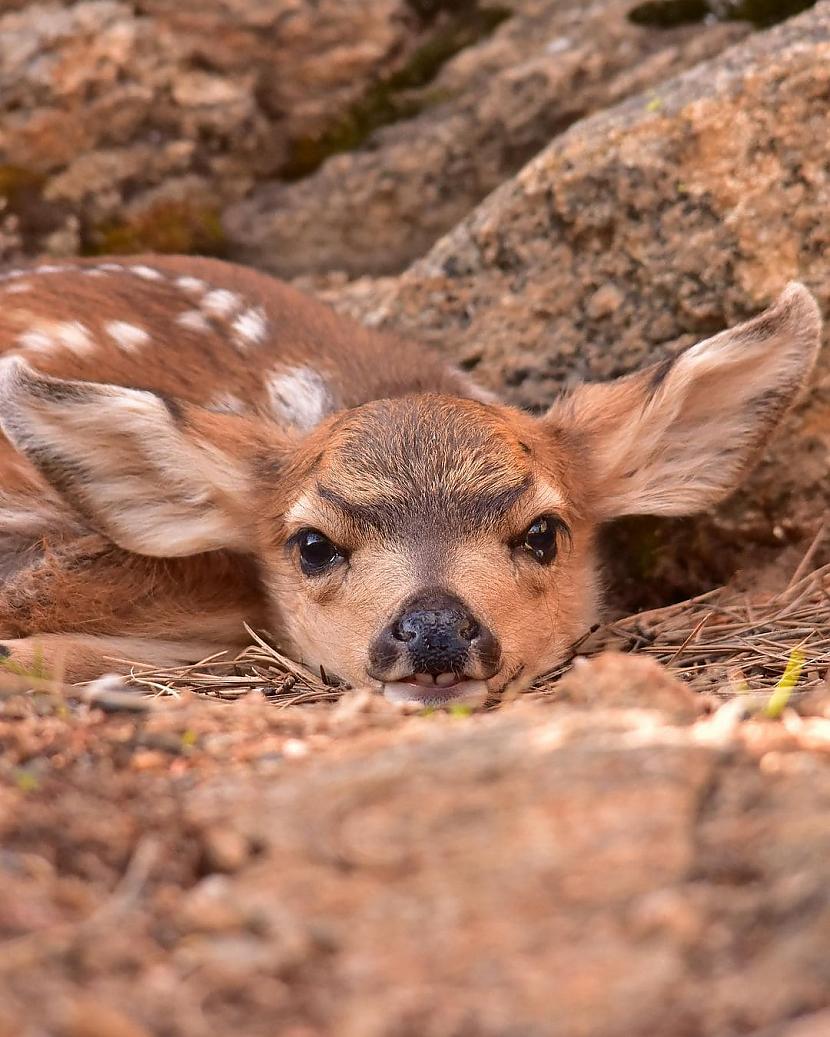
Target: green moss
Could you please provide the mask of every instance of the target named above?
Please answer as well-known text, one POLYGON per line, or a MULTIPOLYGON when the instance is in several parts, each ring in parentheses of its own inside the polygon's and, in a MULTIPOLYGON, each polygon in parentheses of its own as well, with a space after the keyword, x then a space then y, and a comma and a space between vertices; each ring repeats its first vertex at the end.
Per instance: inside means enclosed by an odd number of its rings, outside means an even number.
POLYGON ((646 0, 646 3, 641 3, 629 10, 629 19, 636 25, 647 25, 662 29, 670 29, 677 25, 692 25, 697 22, 702 22, 710 12, 708 0, 646 0))
POLYGON ((296 180, 308 175, 316 169, 330 156, 356 149, 374 130, 393 122, 417 115, 422 106, 396 97, 380 84, 371 89, 366 96, 337 122, 321 135, 297 138, 290 144, 289 157, 280 170, 281 177, 290 181, 296 180))
POLYGON ((357 149, 370 134, 384 125, 415 116, 428 105, 444 100, 446 96, 437 91, 418 99, 407 96, 407 92, 419 89, 430 83, 447 60, 466 47, 487 36, 512 13, 509 9, 498 7, 480 8, 468 1, 463 3, 420 4, 422 17, 431 17, 426 8, 451 12, 449 20, 417 49, 403 68, 370 88, 364 97, 348 111, 342 119, 319 136, 300 138, 292 142, 289 159, 280 171, 285 180, 295 180, 310 174, 332 155, 357 149))
POLYGON ((12 165, 0 165, 0 196, 5 200, 7 210, 14 212, 18 208, 32 198, 41 197, 45 179, 42 175, 26 169, 12 165))
POLYGON ((795 15, 813 6, 817 0, 737 0, 730 15, 731 18, 750 21, 757 27, 766 27, 777 23, 795 15))
POLYGON ((446 13, 456 14, 474 9, 477 5, 476 0, 408 0, 408 5, 419 17, 423 21, 429 23, 441 14, 446 13))
POLYGON ((40 787, 40 781, 37 776, 31 771, 24 768, 16 768, 13 772, 13 779, 16 786, 21 792, 29 793, 39 791, 40 787))
POLYGON ((448 60, 463 49, 490 35, 511 13, 510 9, 499 7, 482 8, 473 7, 461 13, 442 30, 429 39, 415 51, 406 65, 387 80, 386 85, 391 92, 419 88, 429 83, 448 60))
POLYGON ((703 20, 711 11, 707 0, 646 0, 648 2, 640 3, 629 12, 629 19, 634 23, 640 25, 663 28, 670 28, 680 25, 697 23, 703 20))
POLYGON ((636 581, 646 583, 654 579, 660 565, 662 553, 665 547, 662 534, 663 530, 659 521, 652 518, 638 516, 617 522, 612 538, 624 547, 626 566, 629 577, 636 581))
POLYGON ((813 6, 816 0, 647 0, 636 5, 629 13, 629 19, 636 24, 661 28, 670 28, 680 25, 697 23, 712 15, 723 20, 741 20, 748 21, 758 28, 767 27, 792 16, 813 6))
POLYGON ((17 217, 19 231, 29 247, 37 248, 42 235, 47 234, 61 226, 67 214, 67 205, 48 201, 44 197, 46 178, 43 174, 11 164, 0 165, 0 212, 17 217))
POLYGON ((133 218, 110 221, 93 228, 86 234, 83 249, 84 255, 119 254, 133 254, 143 252, 152 252, 172 254, 194 254, 220 256, 225 252, 225 239, 218 208, 186 201, 168 201, 158 203, 133 218))

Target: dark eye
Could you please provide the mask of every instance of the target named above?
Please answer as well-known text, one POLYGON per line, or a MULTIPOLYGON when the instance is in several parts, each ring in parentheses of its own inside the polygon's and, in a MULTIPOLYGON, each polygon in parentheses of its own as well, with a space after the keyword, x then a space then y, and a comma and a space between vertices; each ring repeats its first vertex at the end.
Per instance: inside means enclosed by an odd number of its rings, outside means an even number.
POLYGON ((303 530, 296 536, 296 542, 298 546, 302 570, 307 575, 319 575, 338 561, 345 557, 344 553, 325 535, 315 530, 303 530))
POLYGON ((562 526, 561 521, 551 516, 540 516, 528 527, 520 544, 521 548, 531 554, 539 564, 548 564, 555 558, 557 551, 558 534, 562 526))

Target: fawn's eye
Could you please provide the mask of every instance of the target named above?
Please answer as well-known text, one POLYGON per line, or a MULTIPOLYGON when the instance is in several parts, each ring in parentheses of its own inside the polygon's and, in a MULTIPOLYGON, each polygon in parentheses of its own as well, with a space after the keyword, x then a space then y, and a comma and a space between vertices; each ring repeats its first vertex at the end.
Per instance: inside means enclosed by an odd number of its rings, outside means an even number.
POLYGON ((553 561, 557 553, 558 535, 564 524, 560 520, 552 516, 540 516, 531 523, 526 530, 518 545, 523 550, 531 554, 538 563, 546 565, 553 561))
POLYGON ((345 553, 338 548, 328 537, 316 530, 306 529, 297 534, 295 539, 298 547, 302 571, 307 575, 320 575, 339 561, 345 559, 345 553))

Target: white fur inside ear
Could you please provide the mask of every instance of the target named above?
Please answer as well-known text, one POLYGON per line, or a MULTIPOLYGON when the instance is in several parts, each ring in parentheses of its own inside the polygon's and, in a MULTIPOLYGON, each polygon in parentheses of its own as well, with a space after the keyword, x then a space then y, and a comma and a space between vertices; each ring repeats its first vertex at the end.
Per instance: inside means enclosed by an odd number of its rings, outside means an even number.
POLYGON ((675 360, 606 385, 581 386, 550 414, 566 430, 570 426, 584 431, 586 448, 597 472, 598 509, 605 518, 628 514, 690 515, 717 502, 736 486, 801 389, 813 367, 820 343, 821 320, 814 299, 802 285, 790 284, 771 308, 744 324, 703 341, 685 351, 675 360))
POLYGON ((114 542, 137 553, 170 557, 229 547, 244 548, 246 539, 227 504, 246 490, 246 480, 239 462, 215 446, 178 427, 166 404, 152 393, 112 386, 62 381, 40 376, 19 361, 5 364, 0 379, 0 423, 12 443, 58 491, 114 542))

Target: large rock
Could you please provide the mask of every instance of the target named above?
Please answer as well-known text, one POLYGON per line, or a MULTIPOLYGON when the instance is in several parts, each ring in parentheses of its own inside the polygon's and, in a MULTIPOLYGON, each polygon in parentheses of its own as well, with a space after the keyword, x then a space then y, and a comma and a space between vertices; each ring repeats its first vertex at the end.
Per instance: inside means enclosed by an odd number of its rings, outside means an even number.
MULTIPOLYGON (((790 278, 800 278, 815 292, 825 313, 830 309, 830 106, 830 2, 821 2, 811 11, 751 39, 648 93, 571 127, 398 279, 355 282, 330 298, 367 320, 439 344, 486 385, 500 390, 514 403, 540 409, 575 378, 607 378, 626 372, 743 318, 767 304, 790 278)), ((738 563, 755 568, 782 544, 812 533, 830 500, 830 350, 824 350, 813 388, 742 492, 712 518, 689 522, 628 524, 620 556, 628 571, 666 595, 727 577, 738 563)))
POLYGON ((397 271, 418 257, 486 195, 573 121, 658 83, 724 48, 748 32, 746 25, 704 24, 666 31, 634 25, 627 19, 632 0, 605 0, 587 5, 581 0, 513 0, 514 13, 490 37, 456 55, 425 88, 407 92, 410 103, 425 110, 376 133, 363 148, 329 159, 316 173, 294 184, 276 183, 260 186, 243 202, 227 211, 224 222, 233 256, 284 276, 339 269, 353 274, 397 271))
POLYGON ((830 773, 819 755, 802 751, 790 728, 761 721, 733 729, 717 721, 672 725, 655 710, 518 705, 484 717, 364 718, 362 729, 344 737, 329 710, 281 712, 264 704, 223 706, 209 715, 199 703, 136 721, 13 712, 4 730, 0 826, 0 1029, 10 1035, 207 1037, 228 1032, 261 1037, 694 1037, 817 1035, 830 998, 830 824, 830 773))
POLYGON ((115 0, 85 0, 79 3, 30 3, 0 15, 0 194, 13 220, 5 227, 8 249, 16 243, 30 251, 72 252, 81 249, 130 251, 141 247, 214 251, 222 245, 218 214, 227 201, 241 197, 257 179, 276 173, 288 163, 296 141, 324 133, 361 99, 371 83, 396 73, 442 24, 435 16, 446 4, 424 14, 413 0, 209 0, 144 0, 136 5, 115 0))

